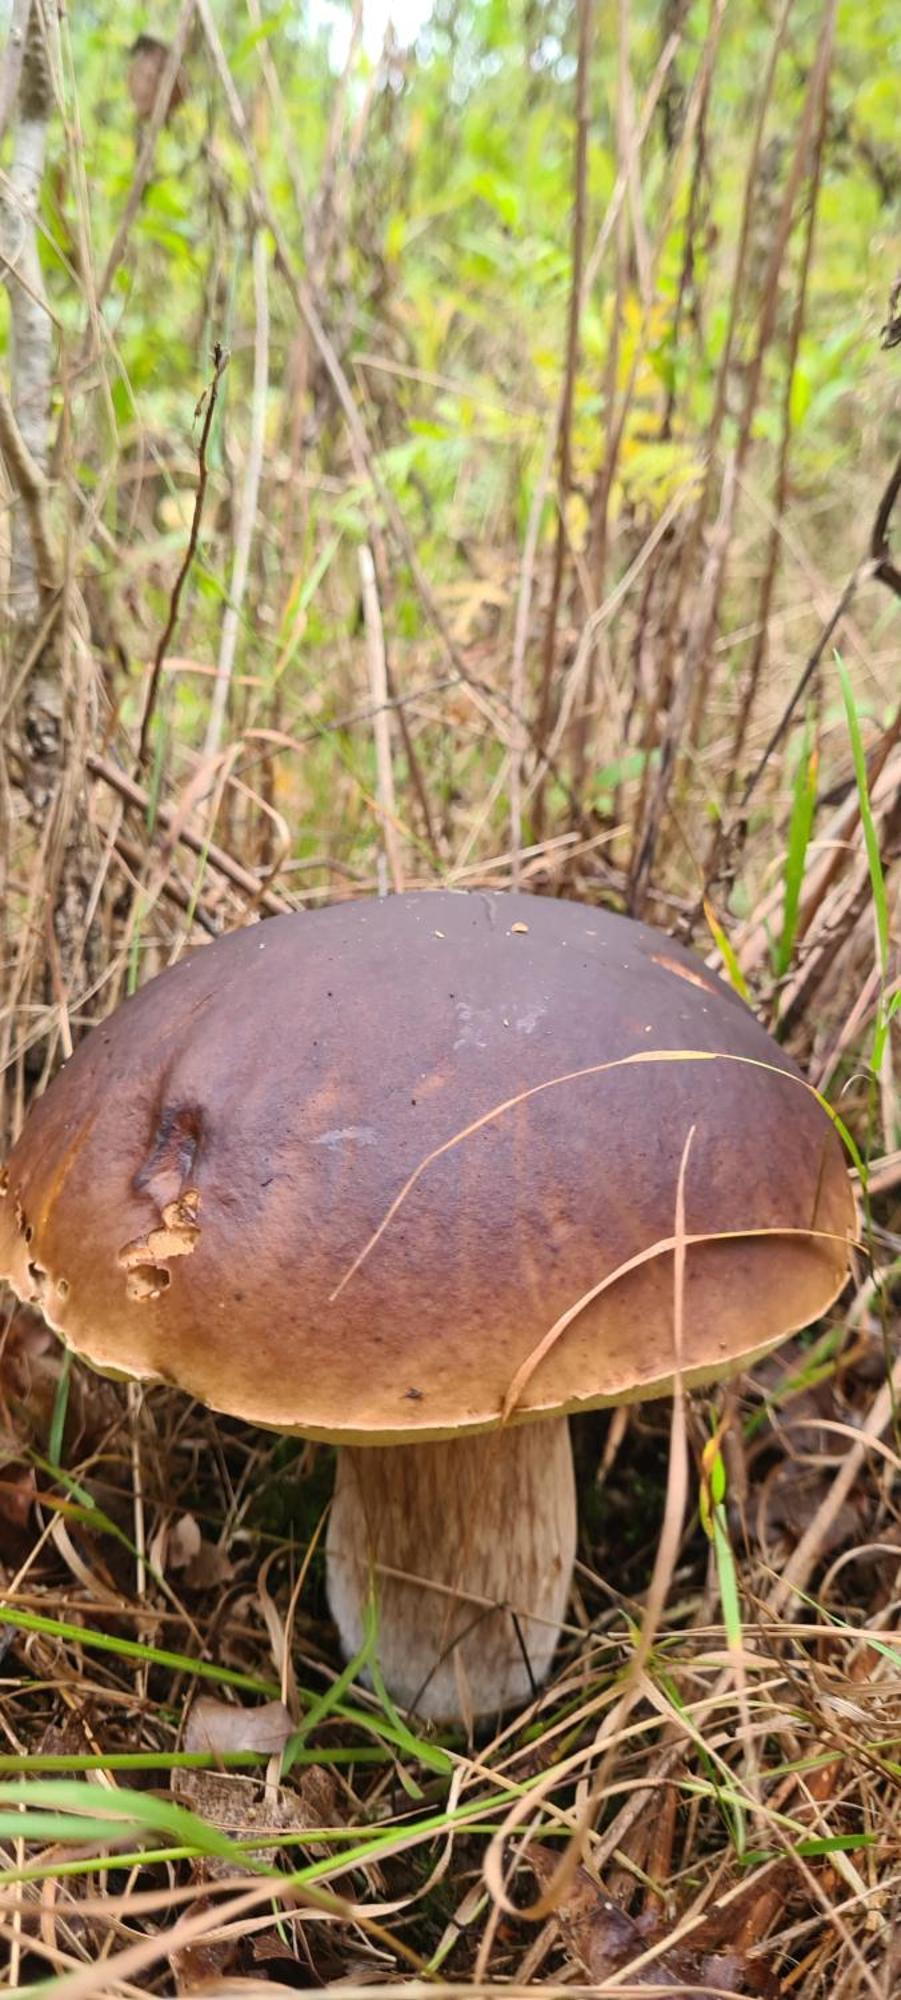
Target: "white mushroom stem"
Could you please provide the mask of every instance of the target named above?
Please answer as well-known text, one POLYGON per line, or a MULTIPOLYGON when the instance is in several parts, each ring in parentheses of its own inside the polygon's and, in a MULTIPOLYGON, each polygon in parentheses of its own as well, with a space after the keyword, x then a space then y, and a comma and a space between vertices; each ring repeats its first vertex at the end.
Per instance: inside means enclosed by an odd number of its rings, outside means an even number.
POLYGON ((576 1506, 572 1454, 565 1417, 450 1441, 405 1446, 340 1448, 327 1540, 327 1596, 348 1659, 363 1647, 371 1596, 377 1607, 377 1658, 393 1699, 428 1719, 465 1722, 527 1701, 548 1676, 566 1608, 576 1548, 576 1506))

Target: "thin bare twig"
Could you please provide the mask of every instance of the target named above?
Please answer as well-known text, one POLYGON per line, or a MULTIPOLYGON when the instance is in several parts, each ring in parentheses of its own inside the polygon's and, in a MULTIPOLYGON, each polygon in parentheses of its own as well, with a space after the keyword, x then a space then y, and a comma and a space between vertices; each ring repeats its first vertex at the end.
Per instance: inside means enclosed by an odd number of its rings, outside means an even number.
MULTIPOLYGON (((726 776, 726 799, 743 756, 746 733, 768 647, 771 610, 782 544, 781 528, 788 495, 790 454, 794 431, 792 414, 797 366, 806 312, 809 277, 812 263, 829 106, 828 73, 824 78, 817 129, 814 142, 802 257, 789 331, 781 414, 781 435, 772 504, 773 513, 757 616, 757 631, 741 697, 726 776)), ((719 819, 714 839, 723 824, 719 819)))
MULTIPOLYGON (((546 621, 536 733, 539 749, 543 746, 549 724, 557 625, 567 538, 566 508, 572 483, 572 419, 580 340, 587 205, 587 168, 590 113, 590 62, 593 26, 593 0, 578 0, 578 49, 576 87, 576 137, 574 163, 574 190, 572 232, 572 265, 568 315, 566 356, 559 438, 559 463, 557 497, 557 525, 550 598, 546 621)), ((536 820, 540 820, 540 792, 535 801, 536 820)))
MULTIPOLYGON (((664 733, 656 779, 649 797, 631 871, 631 908, 640 909, 646 893, 685 724, 695 699, 703 701, 711 652, 732 541, 732 529, 739 479, 749 452, 765 357, 771 342, 779 299, 779 277, 794 221, 797 200, 808 165, 809 150, 832 59, 836 0, 826 0, 815 61, 810 77, 792 159, 762 283, 762 300, 753 357, 748 372, 741 420, 734 455, 730 455, 721 494, 715 541, 708 552, 678 683, 664 733)), ((700 531, 713 473, 712 451, 703 501, 696 520, 700 531)), ((721 369, 722 392, 725 397, 725 378, 721 369)))
POLYGON ((254 224, 252 256, 255 319, 254 364, 249 447, 246 460, 234 536, 234 556, 228 601, 224 613, 217 666, 204 747, 204 758, 214 758, 218 751, 228 702, 257 514, 264 451, 269 369, 268 251, 263 227, 254 224))
POLYGON ((208 478, 207 449, 218 396, 219 382, 228 363, 228 353, 216 342, 213 352, 214 371, 210 382, 195 410, 195 419, 203 409, 203 422, 198 449, 198 481, 190 533, 184 557, 172 590, 166 623, 158 642, 141 724, 136 769, 141 771, 146 761, 149 733, 165 656, 177 622, 182 592, 196 553, 208 478))
POLYGON ((20 431, 11 402, 4 388, 0 384, 0 449, 13 483, 27 514, 37 568, 37 581, 41 592, 51 592, 59 586, 58 562, 52 541, 47 515, 48 482, 41 467, 33 457, 20 431))
POLYGON ((899 455, 880 500, 870 540, 870 554, 857 565, 846 582, 830 617, 826 622, 761 756, 748 778, 741 796, 740 807, 744 811, 769 761, 782 738, 819 664, 825 650, 850 606, 862 581, 872 577, 884 583, 897 595, 901 595, 901 575, 890 558, 888 536, 892 515, 901 490, 901 455, 899 455))
MULTIPOLYGON (((386 569, 378 554, 384 539, 381 523, 369 495, 376 493, 393 539, 407 562, 428 619, 441 638, 450 660, 468 687, 474 684, 463 659, 454 645, 403 518, 380 473, 341 359, 324 323, 317 295, 297 269, 285 232, 269 198, 261 164, 233 78, 209 0, 195 0, 209 50, 222 87, 232 124, 250 167, 258 209, 274 241, 277 264, 299 316, 331 382, 345 420, 352 462, 365 498, 378 575, 386 569)), ((422 814, 427 841, 436 863, 440 858, 431 818, 427 792, 402 706, 399 717, 412 780, 422 814)), ((389 693, 396 694, 389 675, 389 693)))
POLYGON ((819 665, 826 648, 841 623, 855 596, 862 578, 876 573, 871 559, 864 559, 855 569, 846 582, 829 618, 826 622, 776 725, 771 734, 763 751, 748 777, 741 795, 740 810, 744 812, 775 750, 778 746, 819 665))
MULTIPOLYGON (((563 385, 548 427, 541 465, 533 492, 523 549, 512 652, 510 708, 514 719, 516 747, 511 758, 510 810, 512 848, 519 849, 522 837, 522 794, 525 752, 530 744, 537 748, 535 733, 525 717, 525 658, 529 634, 532 593, 541 521, 555 455, 558 451, 564 408, 563 385)), ((613 192, 584 272, 582 289, 583 303, 596 279, 611 235, 619 224, 629 186, 629 159, 620 164, 613 192)), ((680 36, 674 35, 668 39, 650 83, 630 149, 637 162, 668 74, 680 45, 680 36)), ((557 776, 553 762, 546 749, 541 753, 539 768, 557 776)), ((577 794, 570 792, 570 802, 578 821, 581 817, 577 794)))
POLYGON ((10 612, 18 633, 29 636, 42 610, 37 565, 48 554, 39 503, 40 477, 45 475, 48 460, 50 387, 53 361, 52 326, 46 297, 38 247, 38 215, 53 97, 48 47, 40 0, 29 10, 19 72, 14 151, 0 209, 0 267, 10 303, 12 392, 3 439, 19 501, 11 516, 10 612))
MULTIPOLYGON (((622 436, 622 425, 617 416, 617 396, 624 308, 629 270, 628 218, 624 204, 617 218, 612 318, 601 382, 601 403, 604 431, 600 462, 595 477, 590 506, 591 519, 586 564, 591 616, 603 597, 608 544, 609 504, 622 436)), ((630 191, 638 180, 638 156, 633 142, 634 122, 631 92, 628 87, 630 0, 618 0, 618 56, 616 122, 617 159, 630 191)), ((572 761, 576 792, 581 795, 587 760, 589 719, 594 707, 598 650, 593 643, 583 661, 578 656, 572 677, 574 701, 584 680, 584 691, 573 730, 572 761)), ((558 723, 562 709, 562 702, 558 708, 558 723)))
MULTIPOLYGON (((174 838, 201 858, 216 872, 222 875, 254 903, 271 914, 286 914, 296 907, 270 889, 261 889, 258 877, 217 845, 206 840, 188 825, 178 825, 174 838)), ((147 817, 151 805, 150 794, 139 783, 109 759, 93 753, 87 754, 86 765, 91 774, 110 786, 123 799, 147 817)), ((168 806, 157 804, 154 822, 165 832, 171 829, 174 817, 168 806)))
POLYGON ((901 572, 891 558, 889 539, 889 529, 893 512, 901 490, 901 456, 899 456, 878 507, 871 538, 871 555, 876 566, 875 573, 877 579, 887 585, 897 596, 901 596, 901 572))
POLYGON ((369 677, 373 706, 373 731, 376 754, 378 803, 384 841, 384 855, 379 857, 382 871, 386 857, 395 893, 403 892, 404 883, 398 836, 397 814, 391 754, 386 653, 374 562, 370 548, 364 544, 359 550, 359 563, 369 677))
POLYGON ((519 886, 520 854, 523 839, 522 804, 525 761, 531 735, 524 723, 526 687, 525 660, 528 641, 531 598, 543 508, 551 477, 556 444, 556 427, 547 438, 543 463, 537 479, 524 542, 514 626, 511 666, 511 703, 515 719, 514 731, 515 739, 511 752, 509 799, 514 888, 519 886))

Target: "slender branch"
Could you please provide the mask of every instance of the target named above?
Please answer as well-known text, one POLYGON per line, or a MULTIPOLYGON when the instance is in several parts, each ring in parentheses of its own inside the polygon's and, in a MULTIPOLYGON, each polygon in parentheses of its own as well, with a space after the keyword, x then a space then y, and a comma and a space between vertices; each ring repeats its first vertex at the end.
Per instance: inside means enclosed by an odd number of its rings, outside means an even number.
POLYGON ((269 371, 268 251, 263 227, 254 224, 252 257, 255 312, 254 367, 250 441, 241 491, 235 535, 234 559, 228 600, 223 620, 218 659, 204 749, 204 758, 215 758, 219 748, 231 683, 257 513, 265 443, 265 429, 269 371))
MULTIPOLYGON (((384 481, 337 349, 324 324, 317 297, 297 268, 285 231, 270 201, 260 159, 227 60, 210 0, 196 0, 196 6, 233 126, 245 154, 260 211, 274 242, 277 266, 331 383, 346 424, 350 454, 355 476, 368 500, 370 492, 376 496, 393 543, 407 566, 425 612, 461 682, 493 710, 498 703, 512 716, 509 696, 474 676, 448 628, 447 622, 394 496, 384 481)), ((425 786, 416 778, 417 764, 412 739, 405 733, 405 747, 420 805, 427 804, 425 786)), ((368 501, 369 533, 374 552, 382 546, 384 538, 376 508, 368 501)), ((436 861, 441 861, 427 810, 425 814, 429 843, 436 861)), ((570 794, 562 774, 552 769, 552 774, 570 794)), ((404 709, 399 707, 401 727, 405 728, 404 709)), ((389 695, 394 693, 389 672, 389 695)))
POLYGON ((849 577, 831 614, 806 662, 798 681, 762 754, 747 781, 740 800, 741 812, 745 810, 765 768, 783 736, 820 662, 827 646, 852 602, 861 582, 871 577, 887 585, 895 595, 901 596, 901 574, 890 559, 888 535, 892 514, 901 492, 901 455, 899 455, 879 503, 870 540, 870 555, 859 563, 849 577))
POLYGON ((374 562, 368 545, 362 545, 358 551, 369 676, 374 709, 373 724, 377 769, 377 794, 384 841, 384 853, 380 858, 382 869, 387 859, 394 891, 400 894, 404 885, 398 830, 396 803, 391 752, 385 643, 374 562))
POLYGON ((879 505, 871 537, 871 555, 876 565, 875 577, 888 586, 896 595, 901 596, 901 572, 892 560, 888 536, 891 517, 901 490, 901 455, 899 457, 879 505))
POLYGON ((578 0, 578 50, 576 92, 576 132, 572 234, 572 268, 568 315, 567 344, 561 421, 559 436, 558 514, 550 599, 546 621, 536 738, 542 747, 548 730, 556 643, 556 633, 567 539, 566 506, 572 483, 572 419, 579 350, 579 333, 583 296, 587 195, 587 168, 590 109, 589 81, 593 18, 592 0, 578 0))
POLYGON ((196 553, 208 479, 207 449, 218 396, 219 383, 228 363, 229 355, 217 341, 213 350, 214 371, 210 382, 195 411, 195 419, 202 409, 204 414, 198 452, 198 482, 192 522, 186 551, 172 591, 167 620, 158 642, 140 730, 137 765, 139 771, 146 761, 149 732, 165 657, 178 617, 182 592, 196 553))
MULTIPOLYGON (((525 657, 528 641, 533 586, 542 516, 563 420, 564 398, 562 386, 546 435, 540 470, 534 487, 524 543, 517 600, 512 654, 510 710, 515 726, 515 740, 511 763, 510 809, 512 846, 516 851, 521 844, 525 752, 530 745, 538 751, 539 767, 560 778, 546 750, 539 748, 533 728, 525 715, 525 657)), ((628 161, 620 165, 610 201, 584 272, 582 292, 583 304, 596 280, 609 239, 618 226, 628 188, 628 161)), ((679 36, 669 37, 647 91, 633 143, 637 161, 667 77, 679 48, 679 36)), ((577 822, 581 820, 578 795, 564 785, 577 822)))
MULTIPOLYGON (((589 622, 604 594, 609 522, 609 502, 623 434, 623 420, 631 386, 618 413, 617 398, 625 301, 629 274, 629 218, 624 204, 617 217, 612 316, 600 387, 604 431, 600 462, 596 471, 590 503, 590 523, 585 563, 589 622)), ((625 176, 633 211, 636 206, 634 190, 640 186, 639 159, 634 143, 634 116, 629 74, 630 0, 618 0, 618 67, 615 122, 617 162, 625 176)), ((578 700, 572 742, 572 770, 577 795, 581 797, 585 779, 590 721, 594 712, 598 657, 597 649, 592 646, 583 664, 584 671, 573 670, 571 681, 573 704, 578 700)), ((558 709, 558 726, 566 700, 565 691, 558 709)), ((647 293, 643 292, 644 311, 648 310, 647 293)))
MULTIPOLYGON (((155 825, 164 831, 172 831, 172 837, 204 860, 207 865, 230 882, 253 902, 271 914, 286 914, 296 906, 269 889, 261 889, 259 878, 215 843, 210 842, 188 824, 177 824, 175 814, 167 807, 161 804, 156 807, 155 825)), ((90 752, 85 759, 87 769, 146 817, 151 803, 149 792, 112 761, 90 752)))
POLYGON ((805 665, 793 691, 758 761, 747 780, 741 796, 740 811, 744 812, 770 759, 781 740, 820 663, 824 652, 854 598, 863 574, 874 574, 872 563, 865 561, 856 567, 847 581, 805 665))
POLYGON ((52 592, 59 587, 58 566, 46 514, 48 483, 41 468, 32 455, 20 431, 11 402, 4 388, 0 384, 0 450, 13 483, 26 511, 37 567, 37 580, 41 591, 52 592))
POLYGON ((514 741, 512 746, 509 793, 513 888, 519 887, 523 832, 522 809, 526 757, 530 740, 530 733, 525 723, 525 661, 528 642, 532 592, 543 509, 551 479, 558 432, 555 425, 547 436, 543 462, 533 494, 524 542, 514 625, 511 666, 511 705, 514 717, 514 741))
POLYGON ((780 445, 772 503, 773 514, 757 616, 758 628, 739 708, 726 777, 726 798, 730 796, 732 783, 743 756, 746 734, 768 648, 770 616, 782 546, 782 528, 789 488, 789 465, 794 432, 792 413, 798 357, 805 324, 809 280, 812 263, 829 107, 828 74, 824 83, 814 147, 807 206, 807 215, 796 295, 788 335, 786 366, 782 400, 780 445))
MULTIPOLYGON (((762 286, 762 300, 754 353, 749 367, 735 456, 728 459, 716 527, 712 534, 693 613, 679 679, 663 735, 655 783, 648 802, 630 874, 630 909, 640 910, 647 891, 684 727, 694 700, 705 696, 712 638, 715 631, 732 542, 732 529, 741 473, 751 447, 753 427, 764 363, 772 338, 779 299, 779 278, 795 217, 796 204, 807 169, 818 109, 827 84, 832 57, 836 0, 825 0, 816 60, 811 73, 788 176, 779 211, 762 286)), ((713 453, 697 522, 701 524, 712 481, 713 453)))
POLYGON ((857 594, 857 587, 870 575, 901 597, 901 574, 889 557, 889 528, 901 489, 901 455, 900 453, 877 509, 869 546, 869 556, 852 571, 835 609, 827 621, 778 722, 741 795, 741 811, 745 809, 785 732, 819 665, 831 638, 857 594))

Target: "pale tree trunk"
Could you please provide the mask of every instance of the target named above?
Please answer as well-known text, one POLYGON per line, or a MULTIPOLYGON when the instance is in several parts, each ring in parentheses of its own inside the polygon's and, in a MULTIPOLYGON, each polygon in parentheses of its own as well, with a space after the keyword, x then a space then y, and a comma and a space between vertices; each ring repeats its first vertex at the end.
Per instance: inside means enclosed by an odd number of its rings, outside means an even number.
POLYGON ((67 1004, 82 991, 90 976, 86 915, 91 893, 91 846, 85 809, 84 750, 96 717, 95 682, 79 595, 58 554, 62 538, 50 502, 48 477, 55 334, 39 256, 39 200, 54 99, 49 40, 49 0, 15 0, 0 84, 0 117, 14 126, 13 154, 0 198, 0 272, 10 300, 9 388, 0 380, 0 454, 8 497, 9 536, 0 692, 3 722, 1 862, 29 892, 25 906, 5 883, 3 898, 11 934, 6 948, 13 965, 2 1058, 20 1041, 22 1024, 9 1029, 17 1004, 23 1007, 38 1063, 68 1038, 67 1004), (34 1016, 46 1004, 46 1022, 34 1016))
MULTIPOLYGON (((0 250, 10 306, 11 344, 11 395, 2 415, 2 446, 12 493, 10 528, 9 620, 14 662, 20 667, 39 643, 45 596, 52 594, 56 580, 46 520, 46 475, 49 450, 50 390, 53 360, 52 330, 38 251, 37 216, 52 101, 52 89, 40 4, 32 0, 27 22, 17 98, 14 149, 6 188, 0 202, 0 250)), ((43 729, 39 723, 40 683, 47 675, 35 658, 28 674, 28 708, 36 707, 34 721, 41 735, 58 736, 59 690, 44 690, 49 709, 43 729)), ((15 49, 11 35, 8 55, 11 60, 15 49)))

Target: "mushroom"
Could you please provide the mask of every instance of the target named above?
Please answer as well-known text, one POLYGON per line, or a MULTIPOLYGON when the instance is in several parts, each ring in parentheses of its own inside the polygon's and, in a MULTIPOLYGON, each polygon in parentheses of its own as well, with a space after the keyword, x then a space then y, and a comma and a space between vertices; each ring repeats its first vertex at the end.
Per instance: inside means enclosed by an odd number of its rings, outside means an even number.
POLYGON ((265 920, 198 949, 142 989, 88 1036, 34 1108, 10 1159, 0 1206, 0 1268, 77 1354, 104 1371, 178 1386, 218 1411, 340 1447, 326 1551, 329 1600, 348 1658, 362 1647, 374 1589, 380 1664, 392 1696, 430 1718, 468 1719, 524 1701, 549 1672, 565 1612, 575 1551, 576 1511, 566 1413, 667 1393, 674 1381, 673 1233, 677 1182, 689 1131, 682 1377, 688 1385, 722 1378, 822 1313, 844 1285, 856 1212, 838 1138, 817 1097, 739 999, 692 954, 650 927, 581 905, 510 894, 431 891, 265 920))

